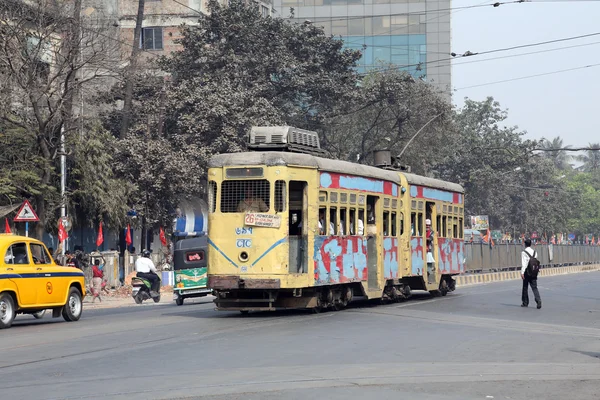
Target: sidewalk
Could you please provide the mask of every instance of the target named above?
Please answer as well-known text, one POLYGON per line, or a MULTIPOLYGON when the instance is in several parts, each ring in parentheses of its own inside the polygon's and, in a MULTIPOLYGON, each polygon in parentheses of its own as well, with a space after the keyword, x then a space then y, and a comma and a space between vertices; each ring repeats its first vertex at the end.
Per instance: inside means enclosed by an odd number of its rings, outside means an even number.
MULTIPOLYGON (((109 295, 101 295, 102 301, 101 303, 97 298, 92 304, 93 297, 89 292, 83 300, 83 309, 93 309, 116 308, 134 306, 142 306, 148 304, 158 304, 149 299, 145 301, 140 305, 136 304, 135 301, 130 294, 118 294, 112 293, 109 295)), ((174 303, 172 291, 161 291, 161 299, 159 305, 174 303)))
MULTIPOLYGON (((520 271, 508 271, 506 272, 480 273, 460 275, 455 278, 457 287, 460 286, 467 286, 493 282, 497 282, 511 280, 520 280, 521 276, 520 271)), ((561 267, 544 268, 540 270, 539 275, 540 277, 578 273, 596 271, 600 270, 600 264, 591 264, 589 265, 584 265, 561 267)))

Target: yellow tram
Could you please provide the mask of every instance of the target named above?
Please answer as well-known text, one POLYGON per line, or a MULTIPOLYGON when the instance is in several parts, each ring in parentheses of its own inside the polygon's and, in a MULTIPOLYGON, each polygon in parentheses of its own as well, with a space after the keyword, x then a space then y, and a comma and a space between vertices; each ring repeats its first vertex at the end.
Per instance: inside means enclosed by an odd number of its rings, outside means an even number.
POLYGON ((320 157, 319 139, 316 133, 289 127, 254 127, 250 134, 250 152, 217 155, 210 160, 208 173, 209 209, 208 238, 208 285, 216 295, 215 302, 219 310, 274 310, 284 308, 342 308, 356 298, 396 300, 408 297, 413 289, 444 295, 455 288, 453 276, 464 271, 463 207, 465 191, 460 185, 390 169, 387 161, 381 168, 320 157))

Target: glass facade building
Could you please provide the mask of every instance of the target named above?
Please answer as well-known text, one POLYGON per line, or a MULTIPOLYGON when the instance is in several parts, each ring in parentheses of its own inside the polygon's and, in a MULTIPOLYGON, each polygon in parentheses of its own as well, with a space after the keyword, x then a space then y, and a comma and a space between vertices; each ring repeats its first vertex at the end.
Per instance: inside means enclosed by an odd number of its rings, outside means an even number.
POLYGON ((359 64, 359 71, 363 72, 387 67, 391 64, 431 83, 441 92, 449 97, 451 88, 450 43, 451 33, 450 24, 451 0, 442 1, 432 0, 274 0, 275 15, 285 18, 290 17, 292 7, 294 19, 300 22, 309 21, 323 27, 326 33, 342 38, 348 48, 360 49, 364 52, 359 64))

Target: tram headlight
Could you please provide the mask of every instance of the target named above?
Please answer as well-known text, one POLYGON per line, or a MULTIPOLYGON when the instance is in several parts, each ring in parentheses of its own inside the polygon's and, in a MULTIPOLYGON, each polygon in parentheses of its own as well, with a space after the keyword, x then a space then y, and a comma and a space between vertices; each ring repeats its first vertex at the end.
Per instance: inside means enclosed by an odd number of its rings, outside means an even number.
POLYGON ((247 252, 246 251, 242 251, 239 256, 239 259, 243 262, 244 262, 248 261, 249 257, 247 252))

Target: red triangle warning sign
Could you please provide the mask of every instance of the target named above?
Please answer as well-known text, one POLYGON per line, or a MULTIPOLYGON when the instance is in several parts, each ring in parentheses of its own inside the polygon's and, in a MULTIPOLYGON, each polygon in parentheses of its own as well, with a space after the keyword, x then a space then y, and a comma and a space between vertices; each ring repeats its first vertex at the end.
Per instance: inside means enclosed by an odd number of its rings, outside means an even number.
POLYGON ((35 222, 39 221, 39 219, 28 200, 25 200, 14 219, 12 220, 15 222, 35 222))

